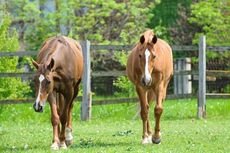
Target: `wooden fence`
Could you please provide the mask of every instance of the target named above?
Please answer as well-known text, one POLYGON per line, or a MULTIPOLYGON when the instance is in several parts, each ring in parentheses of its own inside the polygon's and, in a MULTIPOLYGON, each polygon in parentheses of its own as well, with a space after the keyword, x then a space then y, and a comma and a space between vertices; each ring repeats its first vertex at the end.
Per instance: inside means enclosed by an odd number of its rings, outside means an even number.
MULTIPOLYGON (((206 59, 205 57, 206 49, 210 51, 220 51, 218 52, 226 51, 230 51, 230 46, 224 47, 206 46, 205 37, 201 36, 199 46, 172 46, 173 52, 199 51, 199 71, 174 71, 174 75, 199 75, 199 90, 198 94, 180 95, 168 95, 167 98, 172 99, 187 98, 198 97, 198 112, 197 114, 199 118, 204 117, 206 113, 206 96, 212 98, 230 98, 230 94, 212 94, 206 93, 206 74, 212 76, 225 76, 230 77, 230 71, 206 71, 206 59)), ((81 107, 81 119, 86 120, 90 119, 91 115, 91 109, 92 105, 113 104, 117 103, 132 102, 136 102, 139 100, 136 98, 110 99, 102 100, 92 100, 91 89, 90 84, 91 76, 118 76, 125 75, 125 71, 113 71, 103 72, 105 71, 97 72, 90 72, 91 68, 90 63, 90 51, 95 50, 93 51, 102 50, 115 50, 119 51, 124 50, 131 50, 132 45, 90 45, 89 40, 81 42, 84 58, 84 66, 83 93, 81 107)), ((36 56, 38 52, 32 51, 20 51, 16 52, 0 52, 0 57, 7 57, 16 56, 20 57, 29 56, 36 56)), ((34 76, 34 72, 29 72, 25 73, 0 73, 0 77, 15 77, 26 78, 30 79, 34 76)), ((1 100, 0 103, 1 104, 29 103, 28 102, 34 101, 34 99, 19 99, 17 100, 1 100)))

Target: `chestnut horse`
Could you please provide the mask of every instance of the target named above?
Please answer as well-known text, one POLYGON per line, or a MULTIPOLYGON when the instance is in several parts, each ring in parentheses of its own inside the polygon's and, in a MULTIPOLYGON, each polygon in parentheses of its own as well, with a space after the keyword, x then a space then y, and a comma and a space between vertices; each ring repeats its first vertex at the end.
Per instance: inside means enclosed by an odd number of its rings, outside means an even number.
POLYGON ((37 62, 35 61, 32 62, 37 70, 35 77, 36 100, 33 106, 36 112, 43 112, 46 100, 48 100, 50 105, 51 111, 51 121, 53 128, 53 143, 50 148, 56 150, 62 148, 66 149, 68 147, 65 145, 69 145, 73 142, 72 129, 72 117, 71 112, 73 105, 73 99, 77 96, 80 82, 81 82, 83 70, 83 59, 81 46, 73 39, 62 36, 57 36, 49 39, 44 43, 37 57, 37 62))
POLYGON ((143 128, 142 143, 144 144, 151 143, 155 143, 157 144, 161 142, 160 135, 160 118, 163 111, 163 101, 166 96, 166 92, 168 84, 173 74, 173 62, 172 51, 169 45, 164 41, 156 37, 152 30, 147 30, 140 38, 140 40, 132 50, 132 51, 128 58, 127 65, 126 69, 127 75, 131 82, 135 85, 136 89, 140 102, 141 109, 140 113, 143 124, 143 128), (150 102, 155 99, 156 101, 154 112, 155 120, 155 131, 153 135, 150 127, 149 116, 149 108, 150 102))

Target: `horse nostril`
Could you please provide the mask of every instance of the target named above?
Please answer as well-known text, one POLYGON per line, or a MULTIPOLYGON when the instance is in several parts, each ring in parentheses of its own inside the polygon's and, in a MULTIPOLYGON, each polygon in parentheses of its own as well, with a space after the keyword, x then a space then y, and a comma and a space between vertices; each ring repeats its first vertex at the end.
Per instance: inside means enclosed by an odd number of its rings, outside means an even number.
POLYGON ((43 107, 41 106, 40 105, 39 112, 43 112, 43 107))
POLYGON ((36 102, 35 104, 34 102, 33 107, 36 113, 37 112, 43 112, 43 106, 42 106, 38 103, 36 108, 36 102))
POLYGON ((144 78, 142 78, 141 81, 141 82, 145 87, 146 84, 144 78))

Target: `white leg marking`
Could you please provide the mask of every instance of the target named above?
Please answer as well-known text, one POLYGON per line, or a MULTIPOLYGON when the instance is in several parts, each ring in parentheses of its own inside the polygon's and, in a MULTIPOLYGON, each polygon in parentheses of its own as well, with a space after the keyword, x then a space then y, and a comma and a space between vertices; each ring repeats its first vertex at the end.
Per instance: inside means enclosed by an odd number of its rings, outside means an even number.
POLYGON ((71 141, 73 138, 71 129, 67 127, 65 133, 66 131, 66 139, 67 141, 71 141))
POLYGON ((67 147, 65 143, 66 142, 61 142, 60 145, 60 149, 67 149, 67 147))
POLYGON ((146 61, 145 66, 145 82, 148 83, 149 83, 150 79, 151 81, 151 76, 149 72, 148 66, 149 62, 150 51, 147 49, 145 51, 145 57, 146 61))
POLYGON ((143 144, 147 144, 152 143, 152 136, 148 136, 148 137, 143 138, 142 143, 143 144))
POLYGON ((36 104, 35 107, 37 111, 38 109, 38 104, 40 100, 41 90, 41 84, 44 79, 45 79, 44 75, 41 74, 39 77, 39 84, 40 82, 39 86, 39 90, 38 95, 36 100, 36 104))
POLYGON ((59 147, 58 143, 54 142, 51 146, 51 149, 54 150, 58 150, 59 148, 59 147))

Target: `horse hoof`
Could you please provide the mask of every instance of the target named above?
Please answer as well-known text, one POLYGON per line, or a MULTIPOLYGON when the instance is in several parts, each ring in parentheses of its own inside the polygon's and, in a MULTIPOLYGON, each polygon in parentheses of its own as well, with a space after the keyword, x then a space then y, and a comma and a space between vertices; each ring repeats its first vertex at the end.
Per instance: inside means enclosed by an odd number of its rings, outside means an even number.
POLYGON ((160 144, 161 140, 160 138, 156 138, 152 137, 152 143, 156 144, 160 144))
POLYGON ((148 136, 150 137, 146 137, 142 140, 142 144, 146 145, 145 144, 153 143, 151 142, 152 140, 152 136, 148 136))
POLYGON ((51 150, 59 150, 59 147, 58 142, 57 144, 56 142, 51 145, 51 150))
POLYGON ((73 144, 73 139, 71 140, 66 140, 65 142, 68 147, 70 145, 73 144))
POLYGON ((65 142, 61 142, 63 143, 60 143, 60 149, 67 149, 66 143, 65 142))

